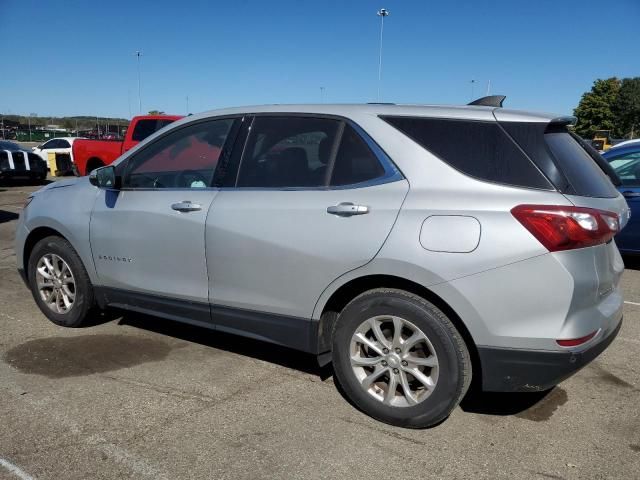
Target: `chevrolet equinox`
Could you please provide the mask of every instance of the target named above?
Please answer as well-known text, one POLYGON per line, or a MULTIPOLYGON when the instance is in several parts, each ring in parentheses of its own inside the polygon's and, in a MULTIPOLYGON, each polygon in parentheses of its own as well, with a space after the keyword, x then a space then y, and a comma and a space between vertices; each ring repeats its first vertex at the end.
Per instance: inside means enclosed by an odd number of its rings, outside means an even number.
POLYGON ((80 327, 96 308, 116 307, 271 342, 316 355, 321 365, 332 363, 336 378, 348 398, 365 413, 390 424, 419 429, 443 421, 460 402, 472 381, 486 391, 541 391, 558 384, 601 353, 613 340, 621 327, 623 302, 619 282, 624 266, 613 237, 628 222, 629 208, 614 186, 615 174, 570 128, 573 118, 503 109, 502 98, 486 98, 467 106, 333 105, 281 105, 226 109, 190 116, 161 129, 110 165, 93 171, 89 177, 53 182, 29 196, 15 235, 18 267, 41 311, 53 322, 64 327, 80 327))

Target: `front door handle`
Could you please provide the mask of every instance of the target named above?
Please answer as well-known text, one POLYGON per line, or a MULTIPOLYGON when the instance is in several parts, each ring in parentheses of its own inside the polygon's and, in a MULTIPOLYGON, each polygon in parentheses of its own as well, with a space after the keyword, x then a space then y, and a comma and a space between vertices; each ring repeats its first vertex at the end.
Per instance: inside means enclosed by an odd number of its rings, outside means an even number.
POLYGON ((174 210, 181 212, 187 212, 198 211, 202 209, 202 206, 199 204, 193 203, 187 200, 188 201, 184 201, 172 204, 171 207, 174 210))
POLYGON ((640 192, 626 191, 624 193, 623 191, 623 196, 627 198, 633 198, 640 197, 640 192))
POLYGON ((327 207, 327 213, 343 217, 347 217, 355 215, 361 215, 369 213, 369 207, 362 205, 356 205, 350 202, 343 202, 337 205, 327 207))

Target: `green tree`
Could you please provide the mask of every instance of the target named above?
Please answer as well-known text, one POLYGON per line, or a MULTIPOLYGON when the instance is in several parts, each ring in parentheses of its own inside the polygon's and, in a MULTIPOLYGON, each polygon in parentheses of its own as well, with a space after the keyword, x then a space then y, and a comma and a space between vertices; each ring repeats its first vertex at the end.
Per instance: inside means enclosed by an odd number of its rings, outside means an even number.
POLYGON ((616 122, 616 136, 631 138, 640 136, 640 77, 626 78, 622 80, 620 88, 617 97, 612 106, 612 110, 615 116, 616 122))
POLYGON ((166 113, 163 111, 156 110, 152 110, 147 113, 150 115, 163 115, 166 113))
POLYGON ((615 130, 615 116, 612 110, 612 106, 616 100, 620 87, 620 81, 614 77, 607 79, 599 79, 594 82, 591 91, 584 93, 579 103, 578 107, 574 110, 574 114, 578 119, 576 127, 576 132, 584 138, 592 138, 595 130, 615 130))

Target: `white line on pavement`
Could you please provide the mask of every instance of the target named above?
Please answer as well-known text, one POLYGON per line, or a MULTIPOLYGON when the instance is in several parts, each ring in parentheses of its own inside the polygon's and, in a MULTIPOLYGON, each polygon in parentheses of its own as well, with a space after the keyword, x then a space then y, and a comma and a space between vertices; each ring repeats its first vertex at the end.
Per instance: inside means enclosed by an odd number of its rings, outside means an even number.
POLYGON ((0 465, 16 476, 23 480, 35 480, 34 478, 15 465, 8 461, 0 457, 0 465))
POLYGON ((624 301, 625 304, 635 305, 636 306, 640 306, 640 303, 628 301, 624 301))

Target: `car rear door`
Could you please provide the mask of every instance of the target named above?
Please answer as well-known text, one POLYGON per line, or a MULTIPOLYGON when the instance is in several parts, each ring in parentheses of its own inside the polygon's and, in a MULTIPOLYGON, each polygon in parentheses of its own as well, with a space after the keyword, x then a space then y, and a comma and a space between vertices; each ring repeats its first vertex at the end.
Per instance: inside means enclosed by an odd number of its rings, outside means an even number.
POLYGON ((236 119, 226 118, 192 123, 166 133, 115 167, 122 178, 122 188, 115 190, 100 190, 92 214, 90 226, 91 250, 100 282, 112 303, 157 311, 167 316, 185 319, 209 321, 208 294, 208 276, 205 258, 205 220, 211 204, 219 191, 210 186, 218 160, 235 131, 236 119))
POLYGON ((207 260, 214 323, 223 330, 240 331, 305 350, 309 350, 307 330, 314 306, 322 291, 337 277, 370 261, 382 246, 391 229, 408 190, 408 183, 379 148, 369 138, 348 122, 340 119, 303 116, 256 116, 245 144, 233 152, 245 152, 231 163, 240 163, 239 171, 231 169, 226 185, 217 196, 207 219, 206 236, 207 260), (273 315, 254 315, 259 312, 273 315))

